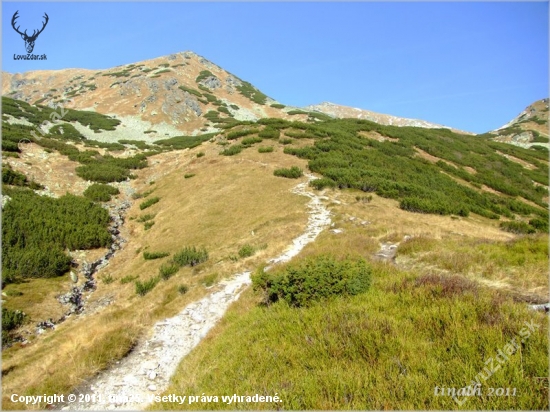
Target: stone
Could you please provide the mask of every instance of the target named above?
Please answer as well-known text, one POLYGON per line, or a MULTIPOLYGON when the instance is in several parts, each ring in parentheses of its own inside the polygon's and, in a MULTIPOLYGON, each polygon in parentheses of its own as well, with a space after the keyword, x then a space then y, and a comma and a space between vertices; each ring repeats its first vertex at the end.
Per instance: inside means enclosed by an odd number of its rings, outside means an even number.
POLYGON ((148 386, 148 389, 151 391, 155 391, 157 390, 157 386, 152 384, 148 386))

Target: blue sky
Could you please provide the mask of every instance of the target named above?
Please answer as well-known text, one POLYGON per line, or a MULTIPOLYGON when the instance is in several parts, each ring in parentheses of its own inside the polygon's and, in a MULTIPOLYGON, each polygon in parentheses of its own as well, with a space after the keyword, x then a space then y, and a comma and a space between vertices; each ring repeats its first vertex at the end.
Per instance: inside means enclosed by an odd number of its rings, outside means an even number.
POLYGON ((132 2, 111 3, 105 2, 10 2, 2 2, 2 70, 13 73, 34 70, 73 68, 104 69, 181 51, 192 50, 254 85, 271 97, 285 104, 299 106, 327 101, 404 117, 417 118, 480 133, 502 126, 534 101, 549 96, 548 54, 549 14, 548 2, 299 2, 168 2, 164 3, 132 2), (33 29, 41 27, 43 13, 47 12, 51 21, 36 41, 34 54, 47 54, 47 61, 14 60, 14 54, 25 54, 24 42, 11 26, 11 17, 19 9, 18 25, 32 33, 33 29))

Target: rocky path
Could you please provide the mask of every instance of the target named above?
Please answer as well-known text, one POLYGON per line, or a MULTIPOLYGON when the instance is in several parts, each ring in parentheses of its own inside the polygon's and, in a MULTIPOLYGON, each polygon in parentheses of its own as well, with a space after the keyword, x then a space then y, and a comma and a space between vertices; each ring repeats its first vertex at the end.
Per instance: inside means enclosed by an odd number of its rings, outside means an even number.
MULTIPOLYGON (((230 304, 238 299, 245 287, 251 283, 250 272, 243 272, 219 283, 214 292, 200 300, 189 305, 176 316, 161 321, 155 324, 150 338, 138 344, 131 353, 112 368, 102 373, 75 394, 77 401, 60 405, 62 410, 135 410, 145 408, 151 401, 151 396, 162 392, 167 388, 171 377, 180 361, 200 342, 223 315, 230 304), (81 398, 86 402, 77 402, 81 398)), ((279 256, 269 261, 270 265, 266 270, 278 263, 289 261, 301 251, 305 245, 315 240, 322 230, 330 225, 330 213, 323 204, 319 195, 308 189, 308 183, 315 177, 307 175, 309 181, 298 184, 293 190, 294 193, 311 198, 308 204, 309 216, 305 232, 294 240, 291 246, 279 256)))

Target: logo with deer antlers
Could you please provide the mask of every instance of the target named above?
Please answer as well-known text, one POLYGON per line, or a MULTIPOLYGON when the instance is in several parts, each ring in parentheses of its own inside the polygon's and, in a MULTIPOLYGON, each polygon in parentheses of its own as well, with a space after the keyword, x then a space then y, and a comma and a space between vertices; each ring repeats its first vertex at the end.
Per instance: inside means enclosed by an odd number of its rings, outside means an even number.
POLYGON ((15 23, 16 25, 16 20, 19 16, 18 15, 18 11, 16 11, 13 16, 11 22, 12 26, 17 33, 21 35, 22 38, 25 42, 25 47, 28 53, 32 53, 34 48, 35 42, 40 33, 44 30, 49 20, 48 14, 44 13, 45 20, 41 29, 37 31, 35 28, 32 35, 28 35, 26 29, 23 33, 19 29, 20 25, 16 28, 15 23))

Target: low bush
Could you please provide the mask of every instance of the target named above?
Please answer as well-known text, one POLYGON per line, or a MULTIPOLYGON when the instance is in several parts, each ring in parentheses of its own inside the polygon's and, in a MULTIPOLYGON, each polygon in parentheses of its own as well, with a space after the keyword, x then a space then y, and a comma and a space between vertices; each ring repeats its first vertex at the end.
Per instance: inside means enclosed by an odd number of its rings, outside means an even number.
POLYGON ((144 230, 148 230, 153 226, 155 222, 153 221, 148 221, 144 223, 144 230))
POLYGON ((146 250, 143 254, 145 260, 152 260, 162 258, 170 255, 170 253, 168 252, 148 252, 146 250))
POLYGON ((193 173, 188 173, 184 175, 185 180, 186 179, 194 177, 196 175, 193 173))
POLYGON ((284 270, 273 273, 267 273, 261 268, 253 275, 252 280, 254 289, 263 293, 264 297, 264 303, 269 304, 280 300, 285 301, 291 306, 300 307, 307 306, 317 301, 342 295, 355 295, 366 292, 370 288, 372 271, 363 258, 348 258, 341 260, 329 255, 319 255, 319 256, 307 258, 300 262, 287 266, 284 270))
POLYGON ((249 257, 253 255, 255 253, 255 249, 252 245, 248 244, 245 244, 240 248, 238 253, 241 258, 249 257))
POLYGON ((147 294, 149 292, 156 286, 160 279, 159 277, 154 277, 144 282, 142 282, 138 280, 135 281, 135 288, 136 292, 139 296, 143 296, 147 294))
POLYGON ((159 202, 161 198, 157 197, 153 197, 146 200, 139 205, 141 211, 159 202))
POLYGON ((176 264, 172 264, 166 263, 168 264, 162 264, 159 270, 159 274, 162 279, 167 280, 169 279, 178 272, 179 268, 180 267, 176 264))
POLYGON ((184 266, 195 266, 199 264, 208 260, 208 253, 205 248, 198 249, 194 247, 186 247, 177 253, 173 257, 173 262, 181 267, 184 266))
POLYGON ((268 126, 259 132, 258 136, 262 138, 273 139, 278 139, 280 136, 280 130, 268 126))
POLYGON ((222 155, 227 156, 231 156, 239 154, 245 147, 243 145, 237 144, 238 145, 233 145, 224 150, 219 153, 222 155))
POLYGON ((241 144, 244 146, 249 147, 256 143, 259 143, 263 141, 262 138, 258 137, 247 137, 242 139, 241 144))
POLYGON ((1 311, 2 313, 2 345, 9 344, 11 339, 9 332, 17 328, 23 324, 26 318, 26 314, 18 310, 12 310, 2 307, 1 311))
POLYGON ((178 286, 178 292, 182 295, 186 293, 189 289, 188 285, 184 284, 182 284, 178 286))
POLYGON ((269 153, 274 151, 274 150, 273 146, 261 146, 263 147, 259 147, 258 150, 259 153, 269 153))
POLYGON ((279 177, 292 178, 298 178, 302 176, 303 176, 303 170, 296 166, 292 166, 292 167, 288 169, 286 168, 277 169, 274 171, 274 175, 279 177))
POLYGON ((96 183, 88 187, 83 193, 84 196, 94 201, 106 202, 111 200, 111 195, 118 195, 120 192, 118 188, 105 184, 96 183))
POLYGON ((528 234, 535 233, 535 229, 527 223, 519 221, 510 221, 506 222, 500 222, 500 228, 505 231, 517 234, 528 234))

